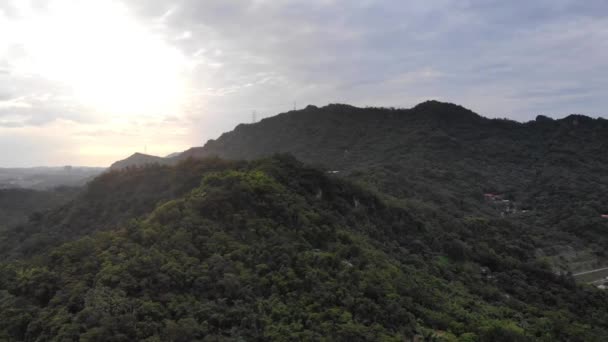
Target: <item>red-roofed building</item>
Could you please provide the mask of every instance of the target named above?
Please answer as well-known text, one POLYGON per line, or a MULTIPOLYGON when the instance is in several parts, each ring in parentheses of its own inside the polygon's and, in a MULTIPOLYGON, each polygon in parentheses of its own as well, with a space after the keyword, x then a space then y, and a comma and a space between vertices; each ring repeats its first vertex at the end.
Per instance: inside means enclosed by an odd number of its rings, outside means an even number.
POLYGON ((490 193, 485 193, 484 196, 485 199, 488 200, 494 200, 492 201, 500 200, 502 199, 502 195, 490 193))

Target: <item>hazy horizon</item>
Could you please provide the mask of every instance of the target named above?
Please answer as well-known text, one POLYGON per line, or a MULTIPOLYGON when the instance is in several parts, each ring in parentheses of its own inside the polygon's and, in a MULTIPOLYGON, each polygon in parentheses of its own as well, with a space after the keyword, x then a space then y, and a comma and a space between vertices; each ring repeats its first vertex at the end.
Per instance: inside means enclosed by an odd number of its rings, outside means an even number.
POLYGON ((464 2, 452 0, 404 3, 399 1, 357 2, 330 0, 298 1, 168 1, 150 0, 80 2, 72 0, 27 1, 10 0, 0 4, 0 125, 1 167, 60 166, 107 166, 138 151, 161 156, 203 144, 240 123, 250 122, 254 110, 258 119, 304 106, 332 103, 409 108, 429 98, 459 104, 485 116, 527 121, 540 114, 558 118, 574 113, 605 118, 608 45, 608 4, 601 1, 477 1, 464 2))

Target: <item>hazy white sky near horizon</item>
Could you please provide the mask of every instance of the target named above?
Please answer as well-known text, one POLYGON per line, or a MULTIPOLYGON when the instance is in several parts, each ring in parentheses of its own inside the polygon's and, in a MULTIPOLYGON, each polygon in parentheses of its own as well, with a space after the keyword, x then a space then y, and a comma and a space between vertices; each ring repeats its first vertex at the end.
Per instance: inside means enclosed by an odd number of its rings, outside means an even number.
POLYGON ((199 145, 242 122, 249 122, 254 109, 260 118, 292 109, 295 100, 300 108, 307 104, 347 103, 355 105, 410 107, 429 98, 457 103, 488 117, 506 117, 522 121, 533 119, 538 113, 559 118, 573 112, 606 117, 608 68, 608 4, 603 0, 550 0, 522 1, 474 0, 396 1, 304 0, 180 0, 172 1, 150 0, 7 0, 0 2, 0 167, 46 165, 80 165, 105 166, 136 151, 162 155, 199 145))

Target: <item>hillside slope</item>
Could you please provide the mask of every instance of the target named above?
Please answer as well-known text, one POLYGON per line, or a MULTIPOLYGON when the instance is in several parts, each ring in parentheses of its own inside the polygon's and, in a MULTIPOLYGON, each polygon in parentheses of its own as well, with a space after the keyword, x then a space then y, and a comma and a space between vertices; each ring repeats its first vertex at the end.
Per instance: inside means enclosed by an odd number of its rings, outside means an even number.
POLYGON ((244 125, 201 148, 195 148, 158 163, 115 169, 95 179, 73 200, 59 208, 33 217, 31 221, 0 233, 0 339, 25 340, 153 340, 402 340, 420 335, 446 341, 602 341, 608 334, 608 293, 576 283, 568 271, 578 267, 592 267, 605 261, 608 220, 603 219, 607 185, 606 120, 575 116, 556 121, 542 117, 528 123, 486 119, 459 106, 429 101, 407 111, 332 105, 287 113, 250 125, 244 125), (289 155, 254 161, 250 159, 285 151, 306 161, 306 167, 289 155), (234 161, 207 157, 221 155, 234 161))
POLYGON ((452 104, 429 101, 409 109, 359 108, 346 105, 331 105, 320 108, 311 106, 265 119, 255 124, 242 125, 201 147, 187 150, 174 160, 215 155, 230 159, 253 159, 277 153, 289 153, 310 164, 318 165, 363 184, 395 199, 433 208, 432 220, 438 210, 452 217, 474 216, 500 217, 537 232, 536 253, 550 257, 556 268, 577 269, 570 254, 591 255, 584 264, 603 264, 606 255, 602 246, 608 243, 607 220, 602 218, 608 211, 608 120, 572 115, 558 121, 541 116, 534 121, 523 123, 482 117, 465 108, 452 104), (491 201, 485 195, 496 195, 491 201))
POLYGON ((596 217, 604 210, 599 203, 608 201, 608 121, 575 115, 559 120, 553 120, 543 117, 528 123, 486 119, 460 106, 431 101, 407 110, 396 110, 377 108, 360 108, 344 105, 331 105, 321 108, 311 107, 278 115, 254 124, 237 126, 235 130, 207 143, 204 147, 193 148, 181 154, 178 159, 216 155, 228 159, 253 159, 279 153, 290 153, 300 160, 358 177, 372 183, 382 191, 400 197, 427 197, 438 192, 428 187, 441 187, 442 191, 461 198, 466 202, 475 195, 479 200, 484 192, 507 193, 530 207, 542 207, 548 201, 561 203, 554 213, 567 212, 568 207, 561 204, 573 196, 577 199, 588 196, 596 217))
POLYGON ((76 196, 78 192, 78 188, 68 188, 64 187, 51 190, 47 190, 15 189, 0 189, 0 230, 9 227, 27 222, 31 215, 48 211, 64 204, 76 196))
MULTIPOLYGON (((185 170, 200 166, 183 188, 146 209, 141 217, 66 243, 58 242, 33 252, 29 258, 0 262, 0 338, 10 340, 152 341, 233 340, 274 341, 297 340, 343 341, 401 341, 418 335, 445 341, 556 341, 599 341, 608 334, 607 293, 575 285, 571 278, 553 275, 544 265, 516 252, 525 248, 528 232, 503 221, 468 220, 449 229, 418 221, 407 209, 393 205, 354 184, 306 167, 290 157, 281 156, 248 163, 192 162, 185 170)), ((145 177, 151 184, 174 179, 178 169, 161 165, 112 173, 112 184, 130 184, 133 179, 145 177)), ((105 190, 117 200, 130 197, 128 190, 119 194, 109 188, 105 190)), ((96 210, 100 213, 114 204, 98 202, 96 210)))
POLYGON ((540 116, 534 121, 523 123, 506 120, 484 118, 461 106, 429 100, 410 109, 363 108, 344 105, 331 105, 320 108, 312 106, 271 117, 254 124, 243 124, 200 147, 195 147, 163 162, 173 164, 181 160, 214 156, 235 160, 260 158, 277 153, 289 153, 311 165, 316 165, 348 178, 411 207, 415 213, 426 212, 421 220, 442 220, 444 225, 452 217, 501 217, 537 233, 531 252, 549 258, 556 270, 581 271, 608 265, 608 258, 602 246, 608 243, 607 220, 601 217, 608 213, 608 138, 608 120, 572 115, 560 120, 540 116))
POLYGON ((0 257, 9 258, 17 258, 37 253, 57 244, 110 228, 149 213, 158 204, 183 195, 200 184, 200 175, 205 172, 222 170, 240 164, 236 162, 227 162, 213 157, 202 160, 187 160, 172 167, 155 164, 126 169, 112 170, 101 175, 92 181, 81 191, 73 195, 72 199, 52 210, 39 213, 26 222, 0 235, 0 257))

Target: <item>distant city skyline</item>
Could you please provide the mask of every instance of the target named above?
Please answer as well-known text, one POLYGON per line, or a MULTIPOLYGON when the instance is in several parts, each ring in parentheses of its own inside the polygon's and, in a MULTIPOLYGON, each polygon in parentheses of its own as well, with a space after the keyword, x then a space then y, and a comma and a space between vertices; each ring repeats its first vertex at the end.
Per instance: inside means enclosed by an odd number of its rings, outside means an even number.
POLYGON ((462 105, 486 117, 504 117, 524 122, 541 115, 559 118, 573 113, 607 117, 608 49, 608 2, 595 0, 471 1, 444 0, 430 1, 267 0, 237 1, 157 0, 101 1, 52 0, 44 1, 7 0, 0 5, 0 167, 55 166, 65 165, 106 166, 137 151, 162 156, 200 145, 239 124, 292 110, 295 102, 301 108, 309 104, 321 106, 331 103, 409 108, 430 98, 462 105))

